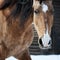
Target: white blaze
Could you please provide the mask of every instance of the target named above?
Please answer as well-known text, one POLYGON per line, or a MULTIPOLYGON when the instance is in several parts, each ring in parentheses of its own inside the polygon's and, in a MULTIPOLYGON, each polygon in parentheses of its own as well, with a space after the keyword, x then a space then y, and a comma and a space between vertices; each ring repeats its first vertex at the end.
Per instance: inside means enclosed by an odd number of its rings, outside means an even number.
POLYGON ((46 4, 42 3, 42 9, 45 14, 48 9, 48 6, 46 4))
MULTIPOLYGON (((45 33, 43 37, 41 38, 42 40, 42 44, 43 42, 44 47, 49 47, 51 45, 49 44, 48 44, 51 39, 51 38, 48 32, 48 25, 46 25, 47 28, 45 33)), ((45 14, 48 10, 48 6, 46 4, 42 3, 42 9, 45 14)))
POLYGON ((48 44, 51 39, 50 35, 48 33, 48 26, 47 29, 44 35, 41 39, 42 39, 42 44, 43 42, 44 47, 49 47, 51 45, 49 44, 48 44))

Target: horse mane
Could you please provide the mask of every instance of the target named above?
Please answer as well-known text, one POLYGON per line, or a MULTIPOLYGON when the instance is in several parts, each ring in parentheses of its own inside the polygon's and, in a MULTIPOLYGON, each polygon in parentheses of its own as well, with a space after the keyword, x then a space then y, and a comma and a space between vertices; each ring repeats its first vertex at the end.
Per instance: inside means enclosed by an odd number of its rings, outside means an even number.
POLYGON ((31 15, 32 12, 32 4, 33 4, 33 1, 32 0, 7 0, 4 2, 3 6, 0 8, 0 10, 3 10, 7 8, 10 6, 11 7, 15 5, 14 9, 11 11, 11 14, 8 16, 7 20, 13 19, 13 20, 16 20, 15 18, 17 18, 19 16, 20 23, 21 25, 24 25, 24 23, 28 20, 28 17, 31 15), (23 2, 26 2, 26 3, 23 3, 23 2), (13 19, 14 18, 14 19, 13 19))

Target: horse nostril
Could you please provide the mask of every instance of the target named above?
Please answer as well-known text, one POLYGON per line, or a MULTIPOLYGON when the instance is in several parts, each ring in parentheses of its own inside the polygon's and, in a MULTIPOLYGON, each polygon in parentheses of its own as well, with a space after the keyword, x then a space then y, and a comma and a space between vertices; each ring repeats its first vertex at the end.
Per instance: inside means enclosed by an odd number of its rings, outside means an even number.
POLYGON ((48 44, 48 45, 52 43, 51 40, 50 40, 48 44))
POLYGON ((43 45, 41 38, 40 40, 39 38, 39 43, 42 47, 43 45))

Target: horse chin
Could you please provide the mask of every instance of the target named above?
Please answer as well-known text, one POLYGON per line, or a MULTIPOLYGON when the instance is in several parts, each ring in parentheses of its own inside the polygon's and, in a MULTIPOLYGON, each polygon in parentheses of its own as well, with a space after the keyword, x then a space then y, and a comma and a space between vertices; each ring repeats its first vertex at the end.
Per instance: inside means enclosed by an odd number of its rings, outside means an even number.
POLYGON ((42 50, 47 50, 53 48, 51 46, 47 47, 41 46, 39 43, 39 48, 42 50))

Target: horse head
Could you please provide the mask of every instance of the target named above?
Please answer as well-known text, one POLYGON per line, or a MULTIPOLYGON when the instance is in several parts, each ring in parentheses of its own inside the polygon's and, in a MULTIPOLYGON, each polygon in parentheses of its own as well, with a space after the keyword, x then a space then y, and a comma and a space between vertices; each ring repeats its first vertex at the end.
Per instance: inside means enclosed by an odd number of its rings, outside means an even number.
POLYGON ((33 20, 34 26, 36 30, 38 35, 38 39, 39 47, 42 49, 47 49, 51 48, 51 44, 52 44, 50 35, 51 33, 52 26, 53 22, 52 24, 53 20, 52 7, 52 2, 47 0, 46 1, 40 0, 41 1, 38 0, 34 0, 33 3, 34 15, 33 20))

